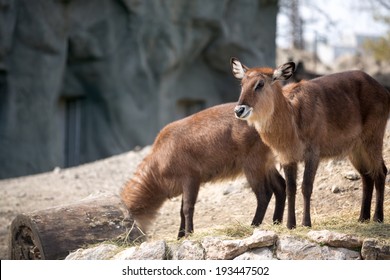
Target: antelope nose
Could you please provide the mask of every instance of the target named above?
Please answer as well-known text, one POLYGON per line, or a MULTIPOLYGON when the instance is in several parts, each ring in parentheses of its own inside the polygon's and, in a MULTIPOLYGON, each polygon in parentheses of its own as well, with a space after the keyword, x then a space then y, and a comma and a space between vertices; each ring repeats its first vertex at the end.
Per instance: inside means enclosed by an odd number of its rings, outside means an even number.
POLYGON ((240 118, 244 112, 245 110, 245 106, 241 105, 239 105, 235 107, 234 111, 237 118, 240 118))

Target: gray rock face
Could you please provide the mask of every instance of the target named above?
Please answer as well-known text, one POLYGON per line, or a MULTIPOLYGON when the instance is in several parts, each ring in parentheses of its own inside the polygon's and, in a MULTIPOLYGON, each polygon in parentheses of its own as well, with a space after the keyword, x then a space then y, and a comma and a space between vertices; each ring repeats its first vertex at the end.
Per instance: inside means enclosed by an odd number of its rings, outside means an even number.
POLYGON ((102 0, 69 1, 23 0, 16 1, 6 0, 0 3, 0 161, 1 165, 0 178, 10 177, 50 170, 57 166, 66 167, 123 152, 139 145, 151 144, 160 128, 167 123, 207 107, 223 102, 237 100, 239 86, 230 73, 229 58, 235 55, 251 65, 274 65, 277 1, 239 0, 224 1, 184 0, 161 1, 147 0, 143 1, 127 0, 116 1, 102 0))

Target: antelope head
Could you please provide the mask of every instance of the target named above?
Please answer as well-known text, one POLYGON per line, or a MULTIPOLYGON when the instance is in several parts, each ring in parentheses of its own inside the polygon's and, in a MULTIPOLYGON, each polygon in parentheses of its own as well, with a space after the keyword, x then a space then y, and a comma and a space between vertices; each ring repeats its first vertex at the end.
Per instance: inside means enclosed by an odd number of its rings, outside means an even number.
POLYGON ((231 66, 234 77, 241 80, 241 91, 239 100, 237 105, 235 108, 235 115, 238 119, 245 120, 250 124, 260 120, 267 121, 274 111, 274 100, 276 91, 281 91, 281 85, 276 81, 286 80, 291 77, 295 69, 295 62, 289 62, 282 65, 275 69, 269 68, 249 68, 244 65, 236 58, 231 58, 231 66))

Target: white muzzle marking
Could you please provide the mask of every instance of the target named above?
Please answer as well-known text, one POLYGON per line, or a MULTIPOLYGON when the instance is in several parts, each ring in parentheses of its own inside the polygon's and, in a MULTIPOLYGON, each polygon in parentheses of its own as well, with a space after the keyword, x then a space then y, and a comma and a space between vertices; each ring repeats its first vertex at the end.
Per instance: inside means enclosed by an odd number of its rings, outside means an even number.
POLYGON ((234 110, 236 118, 243 120, 244 120, 248 119, 251 115, 253 110, 253 108, 246 105, 237 105, 234 110))

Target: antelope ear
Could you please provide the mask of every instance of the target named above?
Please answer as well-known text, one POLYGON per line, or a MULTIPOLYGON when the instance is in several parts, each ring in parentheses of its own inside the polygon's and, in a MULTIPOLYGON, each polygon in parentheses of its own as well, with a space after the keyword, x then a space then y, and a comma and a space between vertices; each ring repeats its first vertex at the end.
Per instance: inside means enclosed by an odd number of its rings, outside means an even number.
POLYGON ((273 81, 280 80, 287 80, 292 76, 294 72, 296 67, 294 62, 289 62, 280 66, 276 69, 274 70, 273 77, 272 76, 273 81))
POLYGON ((238 59, 233 57, 232 59, 231 57, 231 64, 232 72, 235 78, 240 79, 241 79, 244 77, 245 73, 248 69, 249 68, 242 64, 241 63, 238 59))

